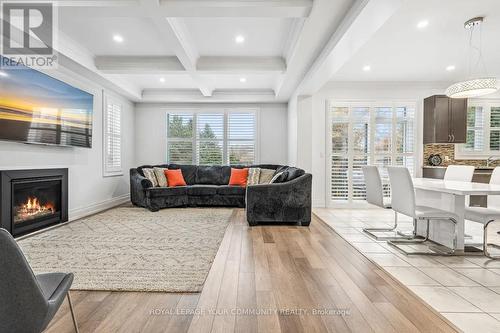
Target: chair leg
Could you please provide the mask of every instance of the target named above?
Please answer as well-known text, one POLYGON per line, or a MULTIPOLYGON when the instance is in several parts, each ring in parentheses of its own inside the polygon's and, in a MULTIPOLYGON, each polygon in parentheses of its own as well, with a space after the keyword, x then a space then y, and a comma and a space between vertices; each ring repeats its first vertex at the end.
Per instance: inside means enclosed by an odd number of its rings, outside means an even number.
POLYGON ((75 330, 76 333, 79 333, 79 331, 76 319, 74 312, 73 306, 70 295, 70 293, 68 290, 67 297, 70 309, 70 311, 72 318, 75 330))
POLYGON ((406 255, 453 255, 455 251, 456 247, 457 237, 457 226, 456 228, 457 223, 455 220, 450 218, 449 221, 453 223, 454 229, 453 247, 450 251, 442 253, 426 252, 418 252, 420 251, 413 252, 409 252, 400 247, 400 245, 418 245, 424 243, 429 240, 430 230, 430 219, 426 219, 426 235, 423 239, 403 240, 392 240, 388 241, 388 244, 394 247, 406 255))
MULTIPOLYGON (((402 237, 394 236, 378 236, 374 233, 379 232, 389 232, 394 231, 397 229, 398 225, 398 217, 397 212, 393 212, 395 213, 394 222, 394 226, 391 228, 364 228, 363 231, 365 233, 376 240, 387 240, 408 239, 412 239, 414 236, 407 235, 402 233, 398 231, 397 234, 401 236, 402 237)), ((414 230, 413 235, 415 232, 414 230)))
MULTIPOLYGON (((494 222, 494 220, 491 220, 486 223, 483 228, 483 252, 485 256, 491 259, 496 260, 500 260, 500 256, 493 256, 489 253, 488 249, 488 245, 487 236, 488 227, 490 223, 494 222)), ((495 245, 495 247, 497 247, 496 244, 492 244, 490 245, 495 245)))

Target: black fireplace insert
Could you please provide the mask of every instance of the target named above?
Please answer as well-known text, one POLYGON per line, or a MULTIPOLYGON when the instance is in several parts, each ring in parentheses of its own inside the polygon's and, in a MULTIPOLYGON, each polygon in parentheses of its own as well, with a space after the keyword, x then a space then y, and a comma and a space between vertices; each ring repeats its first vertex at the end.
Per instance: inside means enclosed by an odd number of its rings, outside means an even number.
POLYGON ((68 220, 68 169, 39 169, 37 170, 0 170, 0 202, 1 206, 0 221, 0 226, 8 230, 12 235, 17 236, 21 235, 68 220))

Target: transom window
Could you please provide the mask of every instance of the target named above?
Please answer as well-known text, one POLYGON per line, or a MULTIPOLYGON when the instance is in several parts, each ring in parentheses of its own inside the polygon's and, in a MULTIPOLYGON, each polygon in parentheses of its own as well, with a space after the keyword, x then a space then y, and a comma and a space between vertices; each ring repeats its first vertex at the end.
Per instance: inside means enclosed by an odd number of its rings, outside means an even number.
POLYGON ((210 165, 247 165, 256 163, 256 139, 257 119, 255 110, 224 110, 201 112, 197 111, 185 112, 167 112, 167 163, 210 165))
POLYGON ((467 112, 467 135, 465 144, 457 145, 455 158, 460 159, 481 159, 496 155, 500 155, 500 101, 479 101, 470 100, 467 112))
POLYGON ((388 103, 384 104, 356 103, 341 103, 329 102, 328 107, 331 141, 329 150, 331 154, 330 165, 330 202, 358 202, 366 199, 366 189, 362 169, 364 165, 379 165, 384 188, 385 196, 391 195, 386 167, 390 165, 402 165, 408 167, 413 174, 415 159, 415 151, 414 147, 415 139, 414 123, 415 105, 410 103, 404 104, 388 103))

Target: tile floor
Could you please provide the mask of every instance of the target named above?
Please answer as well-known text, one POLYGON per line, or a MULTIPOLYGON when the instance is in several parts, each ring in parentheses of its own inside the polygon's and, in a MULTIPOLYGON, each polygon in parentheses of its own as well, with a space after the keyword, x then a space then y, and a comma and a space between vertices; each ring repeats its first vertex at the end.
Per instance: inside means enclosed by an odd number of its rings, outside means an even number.
MULTIPOLYGON (((464 332, 500 332, 500 260, 493 261, 483 256, 449 257, 431 256, 407 256, 390 246, 384 241, 377 242, 364 234, 361 228, 368 227, 392 227, 394 214, 391 210, 373 209, 337 209, 315 208, 314 213, 373 262, 377 264, 411 290, 423 300, 439 312, 464 332)), ((466 233, 473 236, 465 242, 481 243, 482 237, 482 226, 474 223, 466 223, 466 233)), ((411 220, 400 217, 399 222, 401 230, 412 230, 411 220)))

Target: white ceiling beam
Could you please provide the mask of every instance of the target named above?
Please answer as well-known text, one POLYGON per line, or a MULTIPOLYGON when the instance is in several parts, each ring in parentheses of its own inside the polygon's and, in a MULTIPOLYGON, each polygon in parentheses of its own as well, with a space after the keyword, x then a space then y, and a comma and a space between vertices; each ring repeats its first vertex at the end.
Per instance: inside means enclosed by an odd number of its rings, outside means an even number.
POLYGON ((292 26, 289 33, 284 46, 282 54, 283 58, 287 61, 293 57, 295 52, 297 48, 297 44, 305 22, 305 18, 297 18, 293 20, 292 26))
POLYGON ((139 6, 141 1, 135 0, 57 0, 57 5, 61 7, 120 7, 139 6))
POLYGON ((185 72, 184 67, 176 56, 97 56, 95 59, 95 65, 97 69, 105 73, 112 74, 155 74, 172 73, 185 72))
POLYGON ((173 48, 176 55, 188 74, 190 74, 192 78, 204 96, 211 96, 213 90, 200 76, 196 71, 196 66, 199 56, 188 30, 183 21, 177 18, 165 18, 158 13, 159 4, 159 0, 141 0, 141 2, 156 27, 165 39, 166 43, 173 48))
POLYGON ((327 44, 319 56, 315 61, 296 90, 295 95, 307 95, 316 93, 319 90, 331 79, 333 75, 345 65, 373 36, 390 18, 401 6, 406 0, 379 0, 373 1, 363 0, 351 9, 340 26, 332 36, 327 44))
POLYGON ((276 102, 274 90, 215 90, 211 97, 203 96, 198 90, 190 89, 146 89, 142 91, 142 102, 171 103, 227 103, 231 102, 246 103, 274 103, 276 102))
MULTIPOLYGON (((305 18, 309 16, 313 5, 313 0, 195 0, 156 0, 157 5, 155 12, 156 15, 164 17, 239 17, 292 18, 305 18)), ((76 14, 95 18, 100 17, 148 17, 147 12, 141 8, 141 1, 137 0, 106 0, 102 1, 92 0, 58 0, 58 6, 63 10, 66 15, 76 14)))
POLYGON ((204 57, 200 57, 197 63, 197 70, 202 74, 220 73, 231 74, 256 74, 270 72, 275 72, 282 73, 286 71, 286 64, 283 58, 279 57, 236 57, 214 56, 206 56, 204 57))
POLYGON ((297 17, 308 17, 313 5, 313 0, 160 0, 161 6, 169 17, 280 17, 284 18, 297 17))

